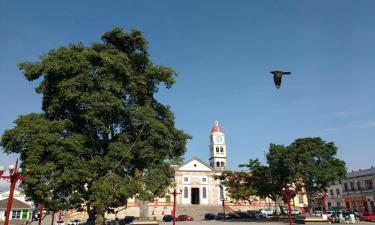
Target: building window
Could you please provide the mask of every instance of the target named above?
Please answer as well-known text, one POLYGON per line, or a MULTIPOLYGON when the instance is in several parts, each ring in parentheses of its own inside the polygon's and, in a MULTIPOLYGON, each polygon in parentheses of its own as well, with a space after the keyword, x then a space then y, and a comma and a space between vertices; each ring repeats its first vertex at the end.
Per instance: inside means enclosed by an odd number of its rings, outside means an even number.
POLYGON ((351 189, 351 191, 355 191, 355 187, 353 182, 350 183, 351 189))
POLYGON ((223 153, 223 147, 220 147, 220 152, 223 153))
POLYGON ((348 187, 347 183, 344 183, 344 188, 345 192, 348 192, 348 187))
POLYGON ((207 182, 207 178, 205 177, 203 178, 202 179, 202 183, 206 183, 207 182))
POLYGON ((219 150, 219 147, 216 147, 216 151, 218 154, 219 150))
POLYGON ((362 189, 360 181, 357 181, 357 186, 358 190, 361 190, 362 189))
POLYGON ((340 190, 338 189, 336 189, 336 194, 339 195, 340 195, 340 190))
POLYGON ((21 210, 13 210, 12 213, 12 219, 20 219, 21 217, 21 210))
POLYGON ((224 191, 223 186, 220 186, 220 200, 223 200, 224 198, 224 191))
POLYGON ((184 182, 188 182, 189 181, 188 177, 184 177, 184 182))
POLYGON ((332 189, 330 189, 330 195, 333 196, 334 194, 332 189))
POLYGON ((303 195, 298 195, 298 198, 299 204, 303 204, 304 203, 303 200, 303 195))
POLYGON ((216 162, 216 166, 219 167, 220 167, 220 162, 216 162))
POLYGON ((188 198, 188 189, 186 186, 184 189, 184 198, 188 198))
POLYGON ((207 198, 207 191, 206 187, 203 187, 203 188, 202 192, 203 190, 202 197, 203 198, 205 198, 203 199, 207 198))
POLYGON ((365 180, 365 188, 368 190, 372 190, 373 188, 373 184, 372 180, 365 180))
POLYGON ((221 162, 221 167, 224 167, 224 162, 221 162))
POLYGON ((328 208, 331 208, 331 202, 328 202, 328 208))

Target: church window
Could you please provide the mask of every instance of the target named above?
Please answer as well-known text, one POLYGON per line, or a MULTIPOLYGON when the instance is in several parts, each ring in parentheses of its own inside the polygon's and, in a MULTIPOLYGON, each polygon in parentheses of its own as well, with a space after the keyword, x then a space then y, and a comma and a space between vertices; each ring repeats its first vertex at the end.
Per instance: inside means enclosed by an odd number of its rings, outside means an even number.
POLYGON ((205 183, 207 182, 207 178, 205 176, 203 179, 202 177, 202 182, 205 183))
POLYGON ((223 147, 220 147, 220 152, 223 153, 223 147))
POLYGON ((216 166, 219 167, 220 167, 220 162, 216 162, 216 166))
POLYGON ((184 177, 184 182, 188 182, 189 181, 188 177, 184 177))
POLYGON ((221 162, 221 167, 224 167, 224 162, 221 162))
POLYGON ((207 191, 206 187, 203 187, 203 188, 202 192, 203 190, 202 197, 203 198, 207 198, 207 191))
POLYGON ((224 198, 224 191, 223 186, 220 186, 220 200, 223 200, 224 198))
POLYGON ((184 198, 188 198, 188 189, 186 186, 184 189, 184 198))
POLYGON ((218 154, 219 150, 219 147, 216 147, 216 151, 218 154))

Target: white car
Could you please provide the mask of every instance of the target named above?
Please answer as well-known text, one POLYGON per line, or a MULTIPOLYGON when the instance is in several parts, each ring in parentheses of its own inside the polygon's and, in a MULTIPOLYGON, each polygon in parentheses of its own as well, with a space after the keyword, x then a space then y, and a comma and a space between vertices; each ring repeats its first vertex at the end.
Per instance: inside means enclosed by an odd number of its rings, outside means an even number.
POLYGON ((314 211, 313 214, 313 216, 322 216, 322 212, 320 211, 314 211))
POLYGON ((264 218, 268 218, 272 216, 274 213, 274 211, 270 209, 260 209, 259 211, 264 218))
POLYGON ((65 225, 63 220, 59 220, 55 222, 55 225, 65 225))

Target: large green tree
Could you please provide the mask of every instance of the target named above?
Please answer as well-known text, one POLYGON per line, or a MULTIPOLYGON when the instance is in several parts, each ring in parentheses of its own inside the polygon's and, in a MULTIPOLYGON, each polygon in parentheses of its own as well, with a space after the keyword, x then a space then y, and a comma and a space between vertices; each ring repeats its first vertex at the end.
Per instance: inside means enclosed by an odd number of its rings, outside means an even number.
POLYGON ((16 127, 5 132, 0 142, 6 153, 20 153, 22 162, 21 167, 29 169, 29 176, 22 184, 28 198, 37 203, 44 203, 50 210, 73 208, 80 209, 85 208, 89 214, 89 218, 98 225, 103 223, 104 213, 124 204, 129 197, 139 194, 141 198, 147 199, 163 195, 170 185, 173 172, 169 166, 170 162, 179 160, 184 153, 187 140, 191 136, 175 128, 174 116, 169 107, 159 103, 154 96, 161 84, 169 89, 174 83, 176 74, 171 68, 153 63, 147 50, 148 44, 139 30, 126 32, 119 28, 115 28, 103 34, 102 41, 86 46, 80 43, 54 49, 42 56, 40 62, 25 62, 18 65, 28 81, 40 82, 35 91, 43 95, 42 113, 21 116, 15 121, 16 127))
POLYGON ((316 138, 304 138, 295 140, 293 143, 287 146, 271 144, 267 156, 267 165, 263 165, 257 160, 250 160, 248 164, 240 165, 249 169, 246 173, 246 177, 240 177, 246 182, 227 182, 233 180, 238 176, 238 172, 226 172, 225 176, 219 177, 224 181, 226 181, 229 189, 241 194, 241 199, 247 199, 246 194, 253 194, 255 190, 256 195, 263 197, 268 197, 275 201, 275 202, 284 197, 282 190, 291 184, 296 183, 296 181, 301 179, 304 183, 303 187, 297 184, 297 192, 304 191, 308 198, 308 208, 310 212, 312 207, 311 201, 314 195, 326 191, 329 185, 334 181, 341 180, 346 175, 345 162, 336 158, 337 148, 332 141, 328 143, 318 137, 316 138))
POLYGON ((308 200, 308 208, 311 214, 312 210, 312 200, 315 195, 319 193, 326 192, 331 182, 342 180, 346 175, 345 162, 337 158, 337 148, 333 142, 327 142, 318 137, 313 138, 308 138, 296 139, 293 143, 288 146, 290 157, 294 159, 293 167, 296 172, 297 177, 302 178, 304 182, 304 187, 308 200))
POLYGON ((244 201, 251 202, 255 199, 252 198, 255 196, 256 192, 251 186, 246 184, 247 180, 248 175, 249 176, 248 172, 244 171, 230 171, 228 170, 223 172, 221 175, 217 176, 216 179, 220 179, 223 186, 225 186, 230 198, 237 202, 238 201, 244 201))

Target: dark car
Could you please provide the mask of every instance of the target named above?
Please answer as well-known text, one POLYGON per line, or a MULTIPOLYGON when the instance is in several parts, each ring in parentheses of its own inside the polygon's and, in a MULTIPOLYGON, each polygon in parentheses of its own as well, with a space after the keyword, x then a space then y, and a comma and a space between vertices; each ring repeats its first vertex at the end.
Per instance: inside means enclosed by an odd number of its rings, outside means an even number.
POLYGON ((206 213, 204 217, 205 220, 215 220, 216 219, 216 215, 211 213, 206 213))
POLYGON ((180 215, 177 217, 177 221, 193 221, 193 218, 187 215, 180 215))
MULTIPOLYGON (((217 220, 223 220, 224 218, 224 213, 223 212, 219 212, 216 217, 217 220)), ((230 216, 227 214, 225 214, 225 219, 230 219, 230 216)))
POLYGON ((134 216, 125 216, 123 220, 125 223, 126 224, 133 222, 135 218, 134 216))
POLYGON ((164 222, 171 222, 173 220, 173 216, 171 215, 164 215, 162 219, 164 222))

